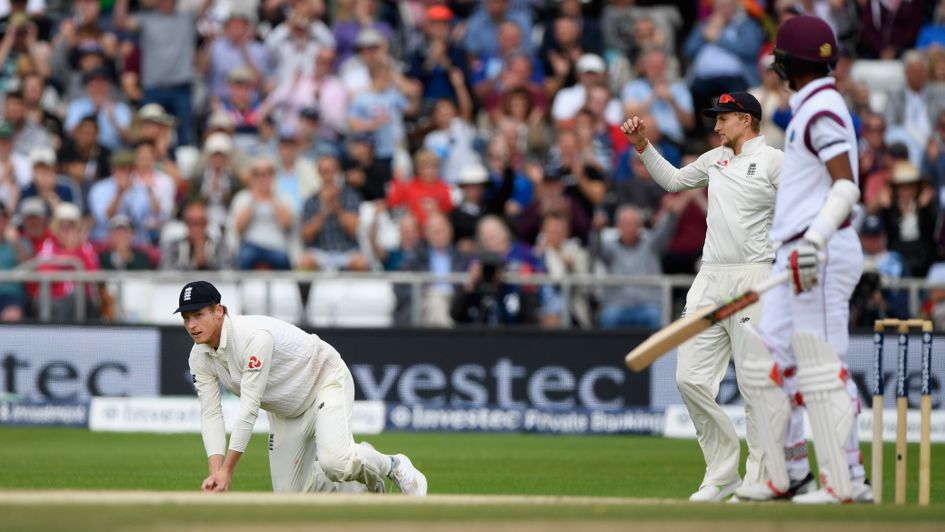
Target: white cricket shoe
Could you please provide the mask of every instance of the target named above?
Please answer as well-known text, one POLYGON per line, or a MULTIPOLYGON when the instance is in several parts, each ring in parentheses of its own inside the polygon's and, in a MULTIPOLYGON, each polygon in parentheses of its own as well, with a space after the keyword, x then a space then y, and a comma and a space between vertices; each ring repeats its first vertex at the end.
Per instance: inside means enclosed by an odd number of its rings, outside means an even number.
POLYGON ((804 494, 798 495, 792 498, 792 502, 798 504, 819 505, 828 504, 839 504, 852 501, 844 501, 837 497, 832 491, 825 488, 823 488, 804 494))
POLYGON ((425 496, 427 493, 427 482, 426 478, 412 463, 409 458, 402 454, 393 455, 393 464, 390 472, 389 477, 402 493, 413 496, 425 496))
POLYGON ((873 490, 871 484, 866 479, 861 477, 852 481, 852 501, 858 503, 873 503, 874 499, 873 490))
POLYGON ((808 493, 812 491, 816 488, 816 483, 812 474, 809 473, 801 479, 792 479, 787 491, 779 494, 772 489, 768 483, 752 483, 754 484, 743 483, 741 487, 735 490, 735 497, 742 501, 753 501, 757 502, 761 501, 782 500, 790 499, 795 496, 808 493))
POLYGON ((737 488, 742 484, 740 479, 729 484, 721 486, 711 485, 702 485, 699 490, 695 492, 689 497, 689 501, 694 502, 721 502, 727 497, 733 494, 737 488))

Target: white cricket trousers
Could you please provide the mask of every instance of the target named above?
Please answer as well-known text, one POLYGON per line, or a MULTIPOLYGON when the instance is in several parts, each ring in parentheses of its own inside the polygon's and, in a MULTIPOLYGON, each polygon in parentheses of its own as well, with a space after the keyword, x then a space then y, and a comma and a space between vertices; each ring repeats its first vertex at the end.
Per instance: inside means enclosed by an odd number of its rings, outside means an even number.
MULTIPOLYGON (((781 385, 791 401, 792 410, 785 440, 786 465, 792 479, 798 479, 810 471, 806 441, 804 437, 803 416, 796 375, 796 358, 790 340, 796 331, 810 332, 827 341, 845 366, 849 344, 849 301, 862 273, 864 258, 859 238, 853 228, 846 228, 837 232, 826 246, 825 258, 820 267, 818 284, 809 291, 794 295, 793 283, 787 282, 768 291, 762 312, 760 332, 775 361, 785 374, 781 385)), ((855 427, 847 444, 847 460, 853 478, 864 475, 857 433, 855 427)), ((781 246, 777 253, 773 275, 788 268, 788 258, 791 252, 800 242, 781 246)), ((847 391, 851 398, 854 418, 860 413, 861 406, 855 384, 851 378, 847 383, 847 391)))
MULTIPOLYGON (((740 389, 744 345, 744 323, 759 323, 761 314, 761 303, 751 306, 713 325, 678 348, 676 377, 677 385, 696 429, 699 443, 705 459, 706 469, 702 485, 723 486, 739 480, 740 442, 732 422, 715 400, 728 367, 730 358, 734 352, 737 383, 740 389)), ((688 292, 684 315, 725 300, 749 289, 770 276, 771 264, 747 264, 743 265, 703 265, 688 292)), ((755 428, 750 405, 745 404, 747 440, 749 453, 746 463, 746 481, 757 482, 763 481, 762 454, 755 444, 755 428)))
POLYGON ((269 414, 270 427, 269 454, 272 484, 274 492, 292 492, 333 491, 332 483, 355 481, 370 485, 375 482, 381 482, 390 471, 390 458, 368 446, 355 443, 352 433, 352 412, 354 400, 354 382, 348 367, 339 359, 340 365, 322 383, 312 407, 296 418, 286 418, 269 414))

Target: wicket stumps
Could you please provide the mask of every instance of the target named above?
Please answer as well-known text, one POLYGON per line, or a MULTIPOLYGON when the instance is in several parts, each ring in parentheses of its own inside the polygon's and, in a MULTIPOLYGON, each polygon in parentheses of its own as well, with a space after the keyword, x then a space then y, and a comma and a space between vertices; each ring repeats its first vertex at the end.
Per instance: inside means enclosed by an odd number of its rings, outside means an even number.
POLYGON ((883 482, 883 416, 884 394, 883 355, 886 328, 895 328, 898 332, 896 396, 897 400, 897 434, 896 438, 895 503, 903 505, 906 501, 907 461, 907 446, 906 437, 908 401, 908 347, 910 330, 920 330, 922 343, 921 364, 921 403, 919 474, 919 505, 928 505, 930 499, 931 451, 930 438, 931 416, 931 396, 930 383, 933 323, 929 320, 915 319, 904 320, 894 319, 875 320, 874 331, 873 397, 872 403, 873 419, 872 474, 874 500, 877 504, 882 502, 883 482))

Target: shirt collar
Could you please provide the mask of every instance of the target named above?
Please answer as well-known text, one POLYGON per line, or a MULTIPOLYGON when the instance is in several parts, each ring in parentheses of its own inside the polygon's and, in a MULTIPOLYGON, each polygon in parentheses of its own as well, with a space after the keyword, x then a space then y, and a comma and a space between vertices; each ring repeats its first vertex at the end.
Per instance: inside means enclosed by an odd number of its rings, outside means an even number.
POLYGON ((764 135, 759 135, 747 141, 742 144, 742 148, 741 155, 752 154, 761 149, 765 144, 765 139, 764 135))
POLYGON ((825 86, 830 85, 835 83, 835 79, 831 76, 821 77, 810 82, 799 91, 792 95, 789 99, 789 104, 793 113, 796 113, 800 105, 815 91, 825 86))

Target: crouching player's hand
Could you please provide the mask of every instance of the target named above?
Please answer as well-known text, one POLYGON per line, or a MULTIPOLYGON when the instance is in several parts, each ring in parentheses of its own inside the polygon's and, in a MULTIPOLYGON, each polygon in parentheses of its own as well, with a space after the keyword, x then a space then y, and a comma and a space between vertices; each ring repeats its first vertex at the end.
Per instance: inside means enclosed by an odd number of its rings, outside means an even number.
POLYGON ((230 490, 230 486, 232 475, 221 468, 221 469, 208 476, 202 483, 202 491, 207 492, 225 492, 230 490))
POLYGON ((792 283, 796 294, 807 291, 814 287, 817 283, 819 265, 818 250, 816 246, 808 240, 804 240, 801 244, 796 247, 789 255, 789 264, 792 274, 792 283))

